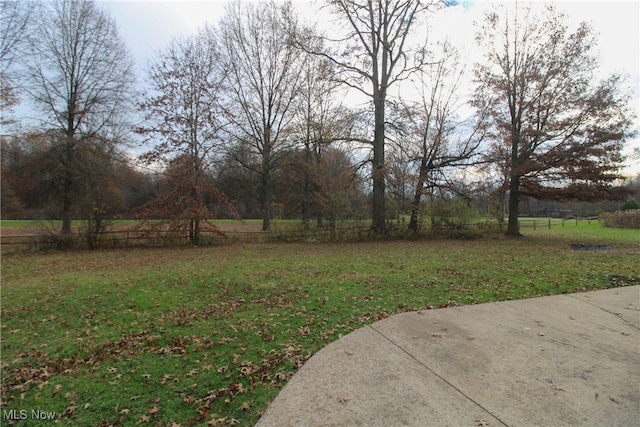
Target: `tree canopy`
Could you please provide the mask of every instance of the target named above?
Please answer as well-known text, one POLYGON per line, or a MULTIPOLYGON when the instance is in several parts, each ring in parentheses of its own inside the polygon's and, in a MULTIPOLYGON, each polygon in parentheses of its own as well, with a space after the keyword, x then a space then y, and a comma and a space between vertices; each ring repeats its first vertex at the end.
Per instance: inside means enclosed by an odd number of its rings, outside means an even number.
POLYGON ((492 155, 506 175, 509 195, 509 221, 507 234, 518 235, 518 204, 523 197, 560 200, 585 200, 618 199, 625 196, 625 190, 614 185, 621 177, 618 171, 622 161, 621 150, 625 141, 633 135, 632 116, 627 106, 629 95, 619 74, 600 80, 596 78, 596 59, 593 52, 596 40, 590 25, 582 23, 572 32, 568 27, 565 16, 549 5, 542 14, 535 14, 531 6, 511 8, 504 7, 487 13, 478 30, 477 40, 486 52, 484 61, 475 66, 476 88, 475 105, 488 111, 492 128, 492 155))

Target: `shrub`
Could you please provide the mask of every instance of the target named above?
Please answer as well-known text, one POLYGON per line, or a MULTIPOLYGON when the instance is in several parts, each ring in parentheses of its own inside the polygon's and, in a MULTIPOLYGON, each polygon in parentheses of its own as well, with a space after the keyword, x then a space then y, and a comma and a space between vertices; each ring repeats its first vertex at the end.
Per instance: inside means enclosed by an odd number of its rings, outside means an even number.
POLYGON ((640 228, 640 209, 635 209, 633 210, 619 211, 611 213, 606 213, 601 215, 600 218, 602 220, 605 227, 630 228, 640 228))
POLYGON ((463 200, 455 200, 437 199, 425 205, 422 212, 425 219, 430 219, 432 230, 459 230, 466 229, 470 223, 476 216, 475 210, 463 200))
POLYGON ((628 199, 628 200, 622 203, 619 207, 620 211, 625 211, 636 210, 640 209, 640 202, 634 199, 628 199))

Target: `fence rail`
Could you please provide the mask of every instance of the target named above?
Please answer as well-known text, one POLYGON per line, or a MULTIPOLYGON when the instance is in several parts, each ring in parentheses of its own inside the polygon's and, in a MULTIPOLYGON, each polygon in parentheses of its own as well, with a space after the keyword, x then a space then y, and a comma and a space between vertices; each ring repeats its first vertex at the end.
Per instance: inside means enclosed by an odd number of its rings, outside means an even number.
POLYGON ((579 225, 580 222, 586 222, 589 224, 593 221, 599 221, 599 217, 592 217, 580 218, 576 217, 571 219, 559 218, 523 218, 519 220, 518 224, 520 228, 525 228, 530 227, 534 229, 541 228, 546 228, 550 229, 554 226, 559 226, 564 227, 568 224, 572 224, 579 225))
MULTIPOLYGON (((225 230, 222 235, 213 231, 200 231, 200 237, 201 241, 209 244, 236 241, 253 242, 270 241, 294 241, 307 240, 330 241, 341 239, 353 238, 357 239, 370 236, 372 231, 369 225, 356 224, 334 227, 314 227, 310 228, 296 227, 289 227, 277 228, 274 232, 225 230)), ((102 231, 98 237, 97 246, 101 248, 129 247, 138 246, 154 246, 187 245, 191 241, 188 232, 178 232, 174 230, 159 230, 129 229, 119 230, 102 231)), ((44 232, 29 234, 0 234, 0 248, 5 249, 26 250, 31 249, 80 248, 87 247, 86 236, 78 231, 67 235, 56 234, 52 232, 44 232)), ((599 221, 598 217, 568 219, 558 218, 520 218, 518 227, 536 229, 545 228, 562 227, 595 221, 599 221)), ((468 226, 480 228, 493 228, 502 231, 506 225, 493 222, 480 222, 468 226)), ((389 221, 390 230, 401 230, 407 226, 403 222, 389 221)))

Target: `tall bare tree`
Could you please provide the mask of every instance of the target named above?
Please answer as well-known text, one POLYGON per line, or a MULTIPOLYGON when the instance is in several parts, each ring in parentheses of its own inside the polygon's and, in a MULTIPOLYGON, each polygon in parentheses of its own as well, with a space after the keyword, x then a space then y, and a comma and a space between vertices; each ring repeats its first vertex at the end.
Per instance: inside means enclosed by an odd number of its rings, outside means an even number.
POLYGON ((221 67, 212 27, 204 27, 197 34, 172 40, 167 48, 160 52, 150 66, 148 79, 150 87, 141 106, 145 114, 145 120, 138 132, 147 136, 147 143, 154 147, 142 156, 144 161, 178 165, 186 170, 175 167, 167 169, 168 173, 172 171, 179 175, 169 178, 178 183, 169 193, 159 195, 167 201, 162 203, 154 202, 150 206, 156 207, 147 213, 153 217, 173 220, 174 229, 182 222, 188 229, 191 243, 199 244, 201 222, 213 218, 214 213, 207 208, 205 201, 207 195, 221 195, 212 186, 208 178, 211 163, 221 151, 221 130, 226 123, 220 102, 226 71, 221 67))
POLYGON ((514 8, 503 8, 489 12, 479 26, 477 39, 486 51, 485 59, 475 67, 477 85, 475 104, 489 110, 495 155, 508 176, 509 208, 508 235, 518 236, 519 201, 524 197, 561 200, 588 200, 626 197, 624 189, 614 186, 623 157, 621 153, 624 143, 632 134, 632 114, 627 106, 629 90, 625 92, 623 79, 616 74, 598 82, 596 73, 597 59, 594 53, 596 38, 588 24, 582 22, 574 32, 569 32, 565 15, 548 5, 538 14, 531 5, 525 7, 517 3, 514 8))
MULTIPOLYGON (((33 99, 43 114, 43 128, 60 133, 60 141, 64 148, 60 166, 64 179, 60 196, 62 203, 62 233, 70 233, 72 196, 75 175, 71 169, 79 142, 91 139, 98 135, 110 135, 127 113, 134 80, 133 63, 125 46, 118 34, 116 22, 93 1, 53 0, 40 8, 38 12, 38 24, 30 38, 30 57, 26 65, 28 82, 24 89, 33 99)), ((114 138, 100 140, 113 142, 114 138)))
POLYGON ((428 61, 423 47, 412 49, 409 40, 411 32, 422 13, 435 2, 416 0, 330 0, 328 4, 347 29, 347 35, 341 40, 331 40, 338 46, 333 53, 315 51, 312 47, 305 47, 307 51, 326 57, 338 66, 342 73, 341 80, 350 87, 362 93, 372 101, 374 109, 374 132, 372 140, 373 229, 378 233, 386 233, 385 184, 385 135, 387 99, 390 88, 422 67, 428 61))
POLYGON ((419 74, 417 91, 420 95, 420 99, 412 102, 406 101, 399 104, 396 114, 399 147, 411 163, 417 163, 416 181, 411 206, 411 213, 408 229, 414 232, 418 231, 418 220, 422 195, 438 187, 446 187, 449 178, 446 172, 458 168, 470 166, 474 157, 479 154, 478 149, 485 135, 483 114, 480 112, 470 120, 460 117, 460 110, 465 102, 461 97, 460 89, 464 75, 458 52, 448 41, 433 47, 438 51, 438 61, 424 67, 419 74))
POLYGON ((257 170, 252 164, 243 163, 246 167, 254 169, 261 177, 261 195, 263 211, 262 231, 270 230, 274 189, 272 175, 278 164, 280 156, 293 142, 286 131, 294 117, 298 93, 302 79, 300 65, 303 60, 303 53, 294 47, 288 35, 297 32, 291 3, 277 4, 273 1, 267 2, 245 3, 237 1, 229 4, 220 25, 220 39, 224 62, 229 74, 228 85, 230 96, 228 111, 235 127, 234 136, 239 143, 247 145, 261 158, 261 164, 257 170))

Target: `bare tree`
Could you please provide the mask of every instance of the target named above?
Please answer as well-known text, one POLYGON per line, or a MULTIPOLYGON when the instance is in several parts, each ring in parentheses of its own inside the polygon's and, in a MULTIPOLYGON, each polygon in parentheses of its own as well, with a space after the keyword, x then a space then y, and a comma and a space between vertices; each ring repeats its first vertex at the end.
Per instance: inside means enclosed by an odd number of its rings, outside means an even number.
POLYGON ((524 197, 534 197, 539 199, 574 200, 624 198, 627 192, 613 184, 618 180, 624 142, 632 135, 632 114, 627 106, 628 96, 624 91, 622 77, 614 75, 599 82, 596 76, 597 59, 592 51, 597 41, 589 24, 581 23, 573 33, 569 32, 564 15, 551 6, 546 6, 542 14, 536 14, 531 5, 525 8, 516 3, 515 8, 488 12, 479 27, 477 39, 486 50, 485 60, 475 66, 477 86, 475 105, 488 109, 492 126, 493 152, 507 175, 509 219, 507 235, 520 236, 518 228, 519 201, 524 197))
POLYGON ((29 2, 13 0, 2 0, 0 3, 0 111, 2 115, 0 118, 0 124, 5 125, 9 122, 5 115, 7 111, 18 102, 18 97, 15 90, 19 76, 14 67, 16 60, 23 56, 27 37, 32 21, 32 16, 37 5, 35 2, 29 2))
POLYGON ((141 106, 145 113, 145 120, 138 132, 147 136, 147 144, 153 144, 153 149, 143 155, 142 159, 147 162, 180 165, 184 170, 174 167, 169 170, 179 173, 171 180, 178 183, 169 193, 159 195, 167 201, 161 203, 153 202, 154 209, 144 211, 153 217, 173 220, 173 229, 179 226, 178 222, 184 222, 188 230, 192 245, 200 241, 201 222, 213 218, 214 214, 205 204, 206 195, 221 195, 209 182, 207 173, 212 162, 221 150, 221 130, 226 123, 220 102, 224 82, 226 78, 225 70, 221 67, 213 29, 205 26, 196 35, 174 39, 157 57, 150 65, 149 80, 150 87, 141 106))
POLYGON ((420 95, 420 100, 412 102, 405 101, 399 104, 396 114, 396 126, 399 149, 404 152, 409 161, 417 164, 417 176, 411 206, 411 215, 408 227, 413 232, 418 231, 418 218, 422 196, 427 192, 448 185, 447 171, 470 166, 485 136, 483 115, 479 113, 470 120, 460 117, 459 111, 465 103, 460 96, 460 89, 464 76, 464 70, 461 65, 458 51, 448 41, 437 45, 439 61, 424 67, 419 74, 419 84, 417 91, 420 95))
POLYGON ((300 66, 304 54, 289 42, 289 34, 298 30, 290 3, 280 4, 270 2, 243 3, 238 1, 229 4, 224 17, 220 23, 220 40, 224 63, 229 72, 228 87, 230 95, 228 110, 234 126, 233 134, 238 143, 248 145, 261 159, 260 167, 256 169, 253 164, 243 163, 261 176, 261 198, 263 210, 263 231, 270 231, 274 190, 272 175, 278 164, 280 155, 293 143, 287 131, 294 117, 296 102, 302 79, 300 66))
MULTIPOLYGON (((54 0, 39 10, 37 27, 30 38, 30 57, 26 66, 29 83, 24 88, 42 111, 44 119, 44 128, 61 133, 60 141, 64 148, 60 166, 65 179, 60 194, 62 202, 62 233, 70 233, 72 196, 74 174, 71 169, 79 141, 90 139, 98 135, 111 134, 127 111, 134 81, 133 63, 124 44, 118 35, 116 22, 92 1, 54 0)), ((114 138, 100 138, 104 141, 114 142, 114 138)))
POLYGON ((435 3, 418 0, 332 0, 328 2, 332 10, 344 24, 348 32, 343 39, 333 40, 339 50, 333 53, 319 52, 308 46, 304 50, 326 57, 338 66, 342 73, 340 79, 346 84, 371 99, 374 109, 374 134, 372 139, 373 229, 378 233, 386 233, 385 202, 385 133, 387 100, 389 89, 421 68, 427 61, 425 50, 421 48, 412 50, 409 44, 410 33, 422 12, 435 3))

